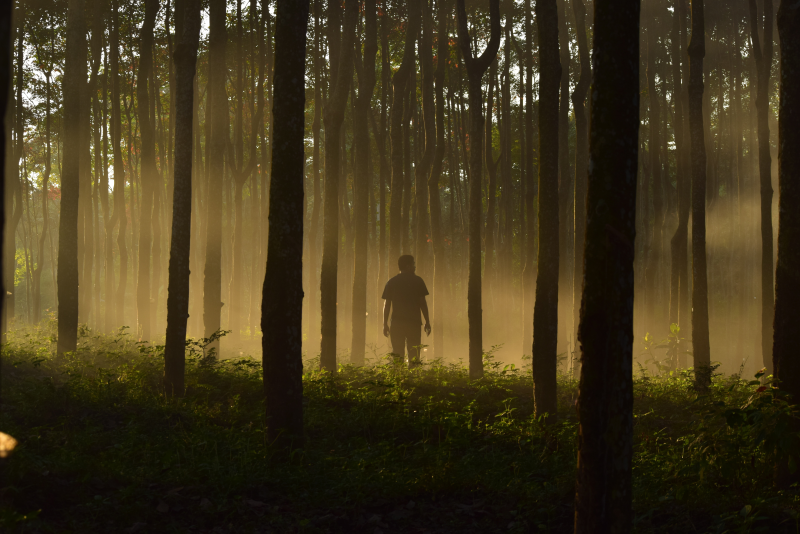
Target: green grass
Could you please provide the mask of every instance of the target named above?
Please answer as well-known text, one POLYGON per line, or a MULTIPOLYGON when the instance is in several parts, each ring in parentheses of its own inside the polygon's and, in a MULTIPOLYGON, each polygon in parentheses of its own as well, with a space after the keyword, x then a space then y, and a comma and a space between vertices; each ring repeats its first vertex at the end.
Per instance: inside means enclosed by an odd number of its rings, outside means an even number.
MULTIPOLYGON (((53 324, 43 328, 13 332, 3 353, 0 428, 21 442, 12 457, 2 464, 4 481, 0 503, 0 530, 26 532, 438 532, 570 532, 572 526, 577 422, 574 406, 578 384, 567 376, 560 376, 558 421, 547 424, 532 417, 532 382, 529 369, 507 368, 488 357, 486 378, 470 382, 462 365, 434 363, 409 372, 381 362, 365 368, 344 367, 334 375, 309 370, 304 378, 306 446, 286 453, 265 442, 260 362, 249 358, 211 362, 195 351, 187 366, 187 396, 171 401, 160 392, 163 358, 158 349, 137 345, 127 335, 99 336, 83 331, 78 352, 60 360, 52 356, 53 324)), ((787 426, 794 414, 772 389, 758 392, 759 382, 718 376, 709 395, 700 398, 692 391, 689 371, 672 377, 637 376, 635 383, 634 514, 636 532, 798 532, 798 489, 779 491, 773 487, 774 464, 796 450, 796 441, 787 426)))

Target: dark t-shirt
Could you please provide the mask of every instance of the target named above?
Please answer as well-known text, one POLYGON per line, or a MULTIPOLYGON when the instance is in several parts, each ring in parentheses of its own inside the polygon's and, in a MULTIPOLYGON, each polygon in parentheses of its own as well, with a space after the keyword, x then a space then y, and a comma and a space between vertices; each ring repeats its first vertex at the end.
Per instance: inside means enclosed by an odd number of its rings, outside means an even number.
POLYGON ((392 324, 399 323, 414 325, 422 324, 421 319, 420 298, 430 294, 422 278, 412 273, 405 273, 401 272, 388 281, 383 292, 382 298, 392 302, 392 324))

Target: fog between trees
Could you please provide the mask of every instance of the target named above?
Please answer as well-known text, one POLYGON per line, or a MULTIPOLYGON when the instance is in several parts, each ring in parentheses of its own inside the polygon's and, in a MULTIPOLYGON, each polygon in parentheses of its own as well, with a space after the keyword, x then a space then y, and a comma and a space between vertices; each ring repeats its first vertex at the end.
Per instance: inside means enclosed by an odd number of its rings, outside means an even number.
MULTIPOLYGON (((422 358, 462 359, 480 367, 481 351, 518 366, 533 351, 534 299, 557 298, 557 317, 547 315, 560 371, 578 372, 576 341, 580 307, 587 179, 593 4, 583 0, 550 2, 500 2, 494 20, 486 3, 464 5, 469 46, 461 44, 456 1, 325 4, 317 0, 310 3, 306 38, 303 177, 302 349, 306 359, 320 355, 323 367, 381 359, 390 348, 382 333, 382 290, 401 253, 413 254, 429 290, 433 329, 422 358), (547 62, 561 71, 549 89, 547 62), (482 319, 482 328, 469 330, 469 314, 482 319), (485 73, 469 71, 480 56, 485 73)), ((5 328, 55 317, 58 281, 77 277, 78 314, 63 332, 77 331, 77 324, 105 333, 126 326, 141 340, 162 344, 166 330, 170 251, 175 239, 188 246, 188 336, 205 337, 220 329, 229 331, 217 345, 221 358, 259 353, 262 297, 273 199, 269 196, 275 132, 276 5, 272 2, 211 0, 202 6, 198 56, 190 93, 180 92, 179 44, 184 37, 181 1, 22 1, 14 5, 13 74, 6 189, 5 328), (191 218, 178 238, 172 234, 180 161, 178 136, 182 100, 189 93, 194 99, 183 120, 191 120, 191 159, 182 163, 191 181, 191 218), (77 248, 77 266, 58 262, 64 245, 77 248), (76 233, 63 232, 64 221, 75 221, 76 233), (73 173, 77 191, 64 183, 73 173)), ((704 149, 709 357, 728 373, 771 367, 773 273, 777 251, 778 190, 778 35, 771 3, 706 1, 702 115, 704 149)), ((660 343, 675 322, 686 342, 669 368, 691 366, 692 234, 694 230, 689 117, 691 8, 687 0, 642 1, 638 90, 640 95, 634 255, 634 360, 653 370, 665 351, 644 349, 645 334, 660 343)))

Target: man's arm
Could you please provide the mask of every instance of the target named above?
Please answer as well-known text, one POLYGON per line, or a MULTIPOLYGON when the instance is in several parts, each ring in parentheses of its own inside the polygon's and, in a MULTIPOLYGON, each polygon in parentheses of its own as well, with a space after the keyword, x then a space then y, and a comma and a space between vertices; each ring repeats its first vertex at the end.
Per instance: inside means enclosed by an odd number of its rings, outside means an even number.
POLYGON ((385 337, 388 337, 390 331, 388 323, 390 315, 391 305, 391 300, 387 299, 385 301, 383 313, 383 333, 385 337))
POLYGON ((431 327, 429 317, 429 312, 427 302, 425 296, 421 296, 420 306, 423 316, 425 320, 425 324, 424 328, 426 333, 426 335, 430 335, 431 331, 431 327))

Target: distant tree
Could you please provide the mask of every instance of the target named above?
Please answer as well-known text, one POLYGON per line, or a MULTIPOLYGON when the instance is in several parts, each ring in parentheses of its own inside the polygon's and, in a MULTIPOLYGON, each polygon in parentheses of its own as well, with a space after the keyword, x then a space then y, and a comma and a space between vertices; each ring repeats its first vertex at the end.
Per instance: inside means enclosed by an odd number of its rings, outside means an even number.
MULTIPOLYGON (((586 197, 589 151, 588 120, 585 102, 591 82, 591 63, 586 24, 586 10, 583 0, 572 0, 573 8, 576 24, 580 70, 580 78, 572 94, 572 100, 575 118, 576 142, 574 190, 574 249, 575 259, 573 273, 573 323, 576 335, 580 320, 580 303, 582 292, 584 262, 583 258, 586 229, 586 197)), ((575 357, 571 370, 576 377, 580 371, 580 361, 575 357)))
POLYGON ((791 394, 793 403, 800 403, 800 361, 797 356, 797 333, 800 329, 800 280, 797 275, 800 271, 800 212, 797 208, 800 203, 800 131, 797 126, 800 121, 800 3, 782 0, 778 12, 777 22, 780 41, 780 96, 778 130, 779 194, 778 253, 776 271, 774 338, 773 357, 775 364, 775 376, 780 382, 780 388, 791 394))
POLYGON ((690 74, 689 81, 689 117, 691 144, 692 194, 692 338, 696 388, 702 391, 707 388, 711 380, 708 307, 708 293, 706 252, 706 156, 704 135, 703 94, 703 59, 705 54, 704 17, 704 0, 693 0, 691 4, 692 24, 692 33, 688 50, 690 74))
POLYGON ((473 379, 480 378, 483 374, 481 262, 482 194, 483 139, 484 118, 483 114, 482 79, 483 75, 497 56, 501 35, 499 0, 489 0, 491 33, 489 41, 483 53, 477 57, 473 56, 465 6, 465 0, 457 0, 458 34, 458 42, 467 72, 469 88, 469 138, 470 142, 469 163, 470 171, 469 182, 469 267, 468 290, 469 352, 469 376, 473 379))
MULTIPOLYGON (((227 43, 226 14, 226 0, 209 0, 209 29, 207 117, 209 136, 207 142, 208 174, 206 193, 206 213, 205 260, 203 284, 203 312, 204 336, 209 337, 221 329, 222 245, 222 205, 225 147, 228 136, 228 103, 226 91, 226 47, 227 43)), ((219 355, 219 341, 210 346, 219 355)))
MULTIPOLYGON (((13 2, 7 2, 1 7, 0 15, 0 118, 3 122, 0 132, 0 173, 2 173, 2 180, 0 180, 0 269, 5 269, 6 265, 4 256, 5 250, 5 197, 8 154, 7 150, 10 131, 8 127, 12 122, 6 119, 9 109, 10 92, 13 66, 12 56, 13 46, 13 2)), ((6 273, 2 272, 0 276, 0 314, 5 310, 4 303, 6 292, 5 285, 6 273)), ((1 333, 5 335, 5 327, 1 333)))
POLYGON ((538 30, 540 74, 539 87, 539 174, 538 183, 539 229, 538 266, 533 321, 533 370, 535 411, 537 416, 546 413, 555 415, 557 407, 556 388, 557 358, 558 296, 559 261, 559 201, 558 178, 559 152, 558 141, 559 115, 558 97, 561 74, 558 40, 558 16, 556 0, 538 0, 535 7, 538 30))
POLYGON ((77 347, 78 311, 78 208, 80 161, 80 146, 77 128, 82 113, 88 113, 88 109, 84 108, 81 93, 87 60, 85 21, 84 17, 85 5, 84 0, 69 0, 67 19, 66 61, 63 82, 64 108, 64 123, 67 129, 64 139, 64 151, 61 175, 61 211, 59 223, 58 278, 58 333, 57 350, 58 354, 75 351, 77 347))
POLYGON ((433 247, 434 259, 432 299, 432 326, 434 358, 441 358, 444 354, 445 299, 448 270, 439 187, 446 147, 445 140, 445 100, 444 91, 447 62, 449 55, 449 39, 447 24, 452 12, 452 5, 449 0, 438 0, 438 5, 437 60, 434 78, 435 84, 435 151, 428 181, 431 227, 431 239, 433 247))
MULTIPOLYGON (((304 155, 305 59, 307 23, 309 12, 309 0, 278 0, 276 19, 274 90, 274 121, 269 215, 270 229, 267 263, 262 298, 262 327, 263 372, 266 401, 267 438, 271 443, 280 438, 297 443, 302 441, 303 430, 302 359, 302 327, 303 279, 302 275, 304 204, 304 155)), ((352 19, 353 6, 348 6, 348 16, 352 19)), ((355 30, 350 24, 345 24, 345 30, 355 30)))
POLYGON ((769 374, 773 374, 773 360, 772 353, 773 345, 772 332, 775 300, 774 287, 772 208, 773 196, 770 145, 769 118, 770 112, 769 105, 770 83, 773 55, 773 0, 759 2, 763 7, 763 40, 759 35, 761 18, 756 0, 748 0, 749 4, 752 54, 756 63, 756 97, 755 106, 757 119, 758 163, 760 186, 761 266, 761 343, 763 364, 769 374))
POLYGON ((176 73, 176 96, 175 155, 173 209, 168 286, 164 384, 167 395, 183 396, 184 389, 185 349, 189 311, 189 269, 192 202, 192 185, 194 86, 201 19, 201 0, 176 0, 176 33, 178 40, 174 53, 176 73))
POLYGON ((575 506, 575 533, 622 533, 631 531, 632 487, 631 476, 633 429, 633 386, 632 375, 634 274, 639 115, 639 3, 626 0, 595 0, 594 32, 592 97, 589 122, 590 150, 588 173, 587 220, 584 261, 585 265, 579 332, 582 368, 577 406, 579 415, 578 454, 575 506))
POLYGON ((345 0, 345 12, 344 23, 340 32, 341 6, 335 2, 329 2, 329 52, 331 60, 330 81, 331 93, 324 109, 325 143, 325 172, 323 226, 323 253, 320 280, 321 318, 321 343, 320 368, 333 372, 337 370, 336 352, 337 346, 337 290, 339 239, 339 190, 340 186, 342 125, 352 80, 355 32, 358 15, 358 0, 345 0))
POLYGON ((122 128, 120 102, 120 76, 119 29, 120 25, 117 0, 111 0, 111 22, 109 38, 110 42, 111 98, 111 141, 114 165, 114 186, 113 190, 114 212, 114 218, 118 218, 119 224, 117 239, 120 260, 119 265, 119 283, 115 295, 109 294, 105 297, 114 303, 114 309, 115 325, 124 325, 125 321, 124 313, 127 278, 128 257, 126 239, 128 217, 126 212, 125 199, 125 184, 126 180, 125 167, 121 148, 122 128))
POLYGON ((156 126, 151 119, 150 104, 150 93, 153 82, 153 68, 154 26, 159 7, 159 0, 144 0, 145 14, 140 34, 139 57, 139 69, 136 87, 137 91, 137 117, 141 133, 141 185, 142 195, 140 209, 140 226, 138 248, 138 269, 136 302, 137 306, 137 321, 140 339, 150 341, 152 334, 152 324, 150 296, 151 275, 151 249, 153 245, 152 226, 153 203, 155 192, 155 182, 158 171, 156 167, 156 126))
POLYGON ((364 24, 365 32, 363 60, 360 53, 355 52, 355 63, 358 79, 358 94, 354 106, 353 128, 356 151, 356 164, 353 187, 354 197, 353 207, 354 243, 354 264, 352 294, 352 329, 351 362, 363 366, 366 343, 367 313, 367 282, 369 223, 369 200, 372 184, 369 128, 370 106, 376 81, 375 66, 378 47, 377 42, 377 7, 376 0, 366 0, 364 7, 364 24))

